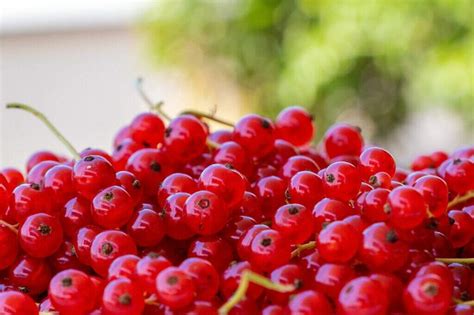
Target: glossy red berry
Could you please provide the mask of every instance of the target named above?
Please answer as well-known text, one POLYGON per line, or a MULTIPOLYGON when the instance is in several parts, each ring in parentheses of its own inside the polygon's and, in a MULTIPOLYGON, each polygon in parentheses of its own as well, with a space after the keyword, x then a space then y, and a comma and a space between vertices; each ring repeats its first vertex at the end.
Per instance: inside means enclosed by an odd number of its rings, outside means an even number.
POLYGON ((107 230, 96 235, 93 241, 90 249, 91 253, 91 266, 100 276, 106 276, 109 267, 112 262, 116 258, 123 255, 130 254, 134 255, 137 253, 136 246, 132 238, 124 232, 113 230, 107 230))
POLYGON ((73 178, 76 190, 78 194, 88 200, 92 200, 98 192, 106 187, 113 185, 115 182, 115 171, 111 163, 101 156, 93 155, 82 158, 74 165, 73 172, 73 178))
POLYGON ((344 315, 361 314, 367 314, 382 315, 387 313, 389 301, 388 298, 388 294, 379 282, 368 277, 359 277, 348 282, 342 289, 339 295, 337 304, 338 314, 344 315))
POLYGON ((52 276, 52 271, 47 261, 43 259, 30 257, 31 256, 24 256, 17 259, 15 263, 11 265, 8 274, 9 283, 21 291, 29 294, 33 296, 37 295, 46 291, 52 276))
POLYGON ((251 162, 249 158, 247 153, 242 146, 237 143, 233 141, 229 141, 223 143, 218 147, 214 153, 213 160, 216 163, 224 165, 228 165, 237 170, 243 173, 248 172, 250 167, 251 162))
POLYGON ((125 255, 115 258, 108 268, 107 280, 112 280, 120 278, 127 278, 135 281, 136 276, 135 272, 137 264, 140 259, 138 256, 129 254, 125 255))
POLYGON ((270 153, 273 147, 275 136, 275 128, 272 122, 268 119, 255 114, 251 114, 243 117, 236 123, 233 133, 233 140, 238 143, 252 156, 260 158, 270 153))
POLYGON ((18 235, 21 248, 28 254, 33 257, 41 258, 50 256, 57 250, 58 250, 63 240, 63 230, 61 225, 59 219, 50 215, 42 213, 38 213, 28 217, 22 225, 18 235))
POLYGON ((43 183, 44 189, 48 189, 52 190, 52 194, 54 199, 54 203, 57 209, 65 205, 65 203, 76 195, 76 193, 72 177, 73 170, 70 166, 64 165, 58 165, 54 166, 46 172, 43 183))
POLYGON ((416 277, 410 282, 406 288, 403 296, 403 300, 406 311, 410 314, 418 314, 422 315, 426 314, 445 314, 449 308, 451 301, 451 290, 446 286, 446 282, 438 276, 432 274, 430 275, 425 275, 416 277))
POLYGON ((59 157, 55 154, 51 152, 47 151, 38 151, 36 152, 30 156, 26 164, 26 169, 27 173, 35 166, 39 163, 43 161, 51 161, 60 162, 60 161, 59 157))
POLYGON ((447 235, 450 242, 454 248, 460 248, 468 244, 474 236, 474 219, 470 215, 465 212, 458 210, 450 210, 448 214, 450 222, 450 227, 449 234, 447 235))
POLYGON ((427 169, 436 167, 434 162, 432 158, 430 156, 426 155, 421 155, 417 157, 413 160, 413 161, 410 168, 414 171, 419 171, 427 169))
POLYGON ((289 180, 297 173, 301 171, 310 171, 315 173, 319 171, 319 166, 310 158, 303 155, 297 155, 289 158, 284 165, 280 168, 280 175, 284 180, 289 180))
POLYGON ((180 173, 173 173, 165 178, 159 187, 157 197, 158 205, 163 206, 167 198, 171 195, 178 193, 186 193, 190 194, 195 192, 198 190, 196 181, 190 176, 186 174, 180 173))
POLYGON ((322 230, 326 226, 330 223, 339 220, 341 220, 350 215, 354 213, 353 209, 349 205, 338 200, 325 198, 318 202, 315 206, 312 213, 313 214, 315 231, 318 232, 322 230))
POLYGON ((76 251, 72 242, 65 240, 61 245, 59 249, 48 259, 54 271, 57 272, 62 271, 68 269, 75 269, 83 271, 87 271, 87 267, 80 262, 77 256, 76 251))
POLYGON ((171 266, 171 262, 163 256, 153 252, 150 252, 138 261, 136 265, 136 275, 140 284, 144 290, 148 295, 154 292, 156 287, 155 282, 157 275, 164 269, 171 266))
POLYGON ((59 165, 59 163, 54 161, 42 161, 33 167, 28 173, 26 177, 26 182, 30 184, 36 184, 40 186, 44 186, 44 179, 46 172, 52 168, 53 167, 59 165))
POLYGON ((372 188, 382 188, 391 189, 393 185, 393 182, 391 177, 385 172, 379 172, 369 177, 368 182, 372 188))
POLYGON ((312 215, 311 211, 304 206, 299 204, 288 204, 279 208, 273 217, 272 228, 280 232, 282 236, 288 240, 292 244, 299 244, 303 243, 312 236, 314 232, 312 215))
POLYGON ((371 147, 366 149, 362 152, 360 156, 360 160, 359 169, 360 169, 362 178, 365 180, 369 179, 371 176, 379 172, 385 172, 391 177, 395 174, 396 166, 395 161, 392 155, 387 151, 381 148, 377 147, 371 147))
POLYGON ((208 131, 204 124, 196 117, 189 115, 181 115, 171 121, 165 132, 165 137, 164 142, 167 153, 178 161, 189 161, 201 155, 205 150, 208 131))
POLYGON ((336 221, 331 223, 320 232, 317 238, 317 246, 320 256, 326 261, 336 263, 345 263, 352 259, 357 253, 361 238, 361 235, 350 225, 346 223, 336 221))
POLYGON ((196 287, 196 298, 200 300, 211 300, 216 294, 218 290, 219 286, 219 275, 217 271, 212 264, 208 261, 204 259, 200 258, 188 258, 180 264, 179 268, 187 273, 191 278, 193 280, 196 287))
POLYGON ((138 205, 143 199, 143 187, 142 183, 138 180, 136 176, 130 172, 126 171, 120 171, 116 173, 117 183, 128 192, 131 197, 133 201, 134 206, 138 205))
POLYGON ((284 180, 279 177, 275 176, 269 176, 261 179, 257 182, 255 187, 254 192, 258 199, 263 210, 264 217, 268 218, 272 218, 275 212, 279 207, 285 203, 285 193, 287 186, 284 180))
POLYGON ((220 237, 216 236, 202 236, 193 241, 189 246, 188 251, 188 257, 196 257, 208 260, 215 267, 218 272, 222 272, 229 264, 234 258, 234 256, 231 245, 227 241, 220 237))
POLYGON ((100 233, 101 231, 99 228, 92 226, 81 227, 77 232, 73 240, 75 252, 80 262, 86 265, 91 265, 91 253, 90 248, 91 250, 92 243, 96 235, 100 233))
POLYGON ((216 233, 223 229, 230 215, 229 211, 225 203, 214 193, 206 190, 202 190, 192 194, 186 201, 185 206, 185 221, 190 230, 197 234, 204 235, 211 235, 216 233))
POLYGON ((222 130, 217 130, 209 134, 209 139, 215 143, 224 144, 224 143, 232 140, 232 132, 231 130, 227 130, 221 129, 222 130))
POLYGON ((5 168, 1 169, 0 173, 4 178, 5 179, 7 184, 6 186, 8 191, 10 192, 17 186, 21 184, 25 181, 23 174, 18 169, 9 167, 10 168, 5 168))
POLYGON ((315 130, 313 122, 313 117, 309 114, 307 110, 299 106, 290 106, 281 111, 278 115, 275 122, 277 137, 287 141, 296 146, 301 146, 306 144, 311 141, 315 130))
POLYGON ((314 280, 316 287, 327 295, 333 300, 336 301, 338 297, 340 292, 346 283, 351 280, 357 277, 356 272, 349 266, 345 264, 339 264, 325 263, 318 269, 315 275, 314 280))
POLYGON ((131 218, 133 211, 133 201, 131 197, 125 189, 119 186, 112 186, 106 188, 97 194, 92 200, 91 213, 92 219, 95 224, 106 229, 111 229, 118 228, 126 224, 131 218))
MULTIPOLYGON (((230 298, 235 291, 238 287, 240 283, 242 276, 243 272, 247 270, 249 271, 256 272, 255 268, 247 261, 240 261, 233 264, 229 265, 227 269, 222 273, 220 283, 220 292, 226 299, 230 298)), ((248 299, 257 300, 261 295, 263 291, 263 288, 251 282, 246 292, 246 296, 248 299)))
POLYGON ((228 208, 232 208, 238 205, 242 200, 246 187, 246 180, 239 172, 228 167, 218 164, 213 164, 205 168, 199 177, 198 184, 200 189, 209 191, 215 193, 225 203, 228 208))
POLYGON ((391 190, 380 188, 376 188, 366 194, 363 204, 361 212, 363 218, 370 222, 375 222, 388 221, 390 217, 385 206, 387 202, 388 196, 391 190))
POLYGON ((453 160, 446 166, 444 178, 446 181, 451 191, 459 194, 463 194, 471 190, 474 190, 474 161, 467 159, 459 158, 453 160))
POLYGON ((21 184, 14 189, 10 198, 10 208, 11 214, 15 219, 15 221, 21 223, 25 221, 28 216, 41 212, 51 214, 53 213, 53 205, 51 192, 42 188, 36 184, 21 184))
POLYGON ((389 214, 390 218, 389 222, 396 228, 405 229, 411 229, 420 225, 427 216, 427 205, 422 195, 418 191, 413 188, 405 186, 400 186, 391 191, 388 197, 385 211, 389 214))
POLYGON ((129 127, 129 133, 131 138, 135 141, 139 143, 143 143, 150 147, 155 147, 163 141, 165 128, 164 124, 160 117, 153 113, 141 113, 134 118, 129 127))
MULTIPOLYGON (((259 200, 255 194, 251 192, 247 191, 245 191, 242 200, 238 208, 238 213, 242 215, 251 217, 259 221, 262 217, 262 211, 261 206, 259 200)), ((235 212, 232 214, 236 214, 235 212)))
POLYGON ((66 314, 85 314, 89 312, 94 308, 95 296, 95 288, 93 283, 87 274, 81 271, 69 269, 58 273, 52 278, 49 287, 48 295, 51 303, 57 311, 66 314))
POLYGON ((311 314, 330 315, 334 313, 333 309, 329 301, 324 294, 318 291, 312 290, 306 290, 295 295, 291 300, 288 305, 289 314, 311 314))
POLYGON ((359 128, 346 124, 336 124, 331 127, 325 134, 324 139, 324 145, 326 153, 330 159, 339 156, 345 155, 349 155, 358 156, 361 152, 364 145, 364 142, 359 128))
POLYGON ((308 171, 302 171, 295 174, 290 180, 286 194, 286 198, 288 202, 301 204, 308 208, 308 209, 312 209, 317 202, 324 198, 324 194, 323 185, 322 179, 316 173, 308 171))
POLYGON ((161 241, 165 235, 165 223, 163 217, 158 213, 150 209, 143 208, 133 214, 126 227, 126 231, 134 240, 138 246, 143 247, 149 247, 157 245, 161 241))
POLYGON ((286 263, 290 260, 291 251, 289 241, 279 232, 272 229, 265 229, 256 234, 250 246, 249 261, 256 269, 264 272, 268 272, 286 263))
MULTIPOLYGON (((272 271, 269 278, 273 283, 285 285, 290 285, 294 286, 295 290, 291 292, 291 295, 301 291, 306 287, 309 287, 304 278, 304 273, 301 267, 295 264, 286 264, 277 268, 272 271)), ((277 304, 287 304, 290 296, 290 293, 280 293, 269 289, 267 295, 271 302, 277 304)))
POLYGON ((103 314, 110 315, 114 314, 119 315, 141 315, 144 308, 144 303, 143 294, 138 284, 133 282, 129 279, 125 278, 121 278, 109 282, 104 289, 102 300, 102 308, 103 314))
POLYGON ((20 292, 14 291, 8 291, 6 292, 0 292, 0 313, 6 315, 38 315, 38 308, 32 298, 25 294, 20 292))
POLYGON ((437 176, 431 175, 427 175, 421 177, 417 179, 413 187, 418 190, 423 196, 430 212, 434 217, 439 217, 445 213, 448 205, 448 187, 445 181, 437 176))
POLYGON ((361 180, 358 169, 351 164, 346 162, 335 162, 327 167, 324 173, 323 184, 325 193, 327 197, 339 200, 346 202, 354 199, 359 191, 361 184, 361 180))
POLYGON ((166 234, 171 238, 178 240, 182 240, 189 239, 196 234, 188 228, 186 221, 186 216, 185 205, 186 201, 190 195, 187 193, 176 193, 168 197, 165 202, 162 210, 161 215, 164 219, 166 234))
POLYGON ((135 142, 131 139, 127 138, 116 146, 112 154, 112 160, 114 168, 118 171, 126 169, 127 162, 132 155, 136 152, 142 149, 146 148, 143 144, 135 142))
POLYGON ((192 303, 196 296, 196 287, 190 275, 186 272, 176 267, 167 267, 159 273, 156 279, 156 289, 158 300, 172 309, 177 309, 185 307, 192 303))
POLYGON ((409 247, 407 243, 400 239, 396 231, 383 222, 380 223, 375 223, 365 229, 363 233, 362 242, 359 251, 359 258, 371 271, 380 272, 382 271, 391 272, 397 271, 407 263, 409 247))

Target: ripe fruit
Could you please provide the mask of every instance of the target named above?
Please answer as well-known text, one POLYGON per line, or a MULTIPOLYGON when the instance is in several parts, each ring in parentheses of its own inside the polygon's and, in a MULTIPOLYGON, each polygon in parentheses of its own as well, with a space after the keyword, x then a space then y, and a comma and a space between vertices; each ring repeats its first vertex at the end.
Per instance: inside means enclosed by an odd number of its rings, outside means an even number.
POLYGON ((364 143, 363 139, 360 132, 360 129, 347 124, 336 124, 331 127, 325 134, 324 139, 324 145, 326 153, 330 159, 332 158, 344 155, 353 155, 357 156, 361 153, 364 143))
POLYGON ((312 214, 306 207, 298 204, 288 204, 279 208, 275 214, 272 223, 272 228, 273 228, 281 233, 283 237, 288 238, 288 241, 292 244, 298 244, 303 243, 314 233, 313 227, 312 214))
POLYGON ((0 292, 0 314, 11 315, 21 314, 24 315, 34 315, 38 314, 38 309, 34 301, 27 295, 20 292, 14 291, 9 291, 5 292, 0 292))
POLYGON ((196 295, 196 288, 191 276, 184 271, 176 267, 167 267, 159 273, 156 279, 156 290, 159 301, 172 309, 177 309, 185 307, 192 303, 196 295))
POLYGON ((190 230, 197 234, 204 235, 211 235, 221 230, 225 225, 229 216, 229 210, 225 204, 215 193, 204 190, 196 192, 189 196, 185 203, 185 221, 190 230))
POLYGON ((235 126, 232 137, 233 141, 238 143, 250 154, 248 155, 260 158, 271 152, 275 138, 275 128, 272 122, 268 119, 254 114, 246 115, 238 121, 235 126))
POLYGON ((113 166, 108 160, 101 156, 95 155, 89 155, 76 162, 73 169, 73 179, 77 193, 85 199, 92 200, 97 193, 104 188, 113 185, 115 181, 115 172, 113 166))
POLYGON ((320 256, 326 261, 336 263, 345 263, 352 259, 358 251, 361 235, 349 224, 338 221, 337 222, 333 222, 326 226, 319 234, 317 238, 317 246, 320 256))
POLYGON ((28 254, 33 257, 42 258, 52 255, 60 246, 63 240, 63 232, 62 227, 58 219, 50 215, 42 213, 30 215, 22 225, 19 234, 19 240, 21 248, 28 254))
POLYGON ((351 314, 386 314, 388 309, 388 298, 387 293, 383 288, 379 282, 368 277, 358 277, 348 282, 342 289, 339 295, 337 303, 338 314, 350 315, 351 314))
POLYGON ((410 282, 406 288, 403 296, 403 300, 405 308, 410 314, 418 314, 422 315, 427 314, 445 314, 447 311, 451 303, 451 292, 449 288, 447 288, 446 284, 438 275, 428 274, 427 275, 417 276, 410 282))
POLYGON ((359 191, 361 183, 359 172, 356 167, 349 163, 345 162, 335 162, 326 168, 324 172, 323 184, 325 193, 327 197, 339 200, 345 202, 347 202, 354 199, 359 191))
POLYGON ((415 189, 410 187, 402 186, 403 187, 398 187, 391 191, 388 196, 385 212, 389 213, 390 222, 395 228, 406 229, 411 229, 420 225, 427 215, 427 206, 421 194, 415 189))
POLYGON ((312 139, 314 132, 313 118, 304 108, 297 106, 290 106, 281 111, 277 117, 275 123, 276 125, 277 137, 287 141, 296 146, 301 146, 307 144, 312 139))
POLYGON ((249 254, 249 262, 256 267, 257 270, 268 272, 288 262, 290 258, 290 246, 287 239, 284 238, 280 232, 272 229, 265 229, 256 234, 251 243, 249 254))
POLYGON ((107 229, 111 229, 118 228, 127 223, 132 215, 133 209, 133 200, 126 190, 119 186, 113 186, 106 188, 97 194, 92 201, 91 214, 93 222, 100 227, 107 229))
POLYGON ((13 264, 16 259, 19 252, 19 246, 16 233, 13 229, 9 227, 4 224, 0 223, 0 271, 8 267, 13 264))
POLYGON ((102 300, 102 307, 104 314, 133 315, 137 315, 141 314, 144 308, 144 302, 142 292, 137 284, 126 278, 120 278, 109 282, 104 289, 102 300))

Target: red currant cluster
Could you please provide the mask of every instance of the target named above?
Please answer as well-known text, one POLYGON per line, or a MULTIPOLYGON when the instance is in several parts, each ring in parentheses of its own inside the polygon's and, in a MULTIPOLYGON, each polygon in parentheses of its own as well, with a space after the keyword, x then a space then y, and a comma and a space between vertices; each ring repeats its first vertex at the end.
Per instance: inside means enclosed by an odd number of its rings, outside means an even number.
POLYGON ((398 168, 392 155, 382 148, 365 145, 360 129, 347 124, 337 124, 328 129, 319 145, 310 145, 315 129, 311 115, 299 107, 288 107, 273 120, 254 114, 241 118, 231 130, 208 131, 207 119, 231 125, 212 116, 189 111, 164 124, 160 106, 153 108, 159 112, 142 113, 116 134, 112 155, 100 149, 86 149, 78 154, 42 114, 25 105, 13 104, 8 107, 30 110, 48 125, 65 143, 75 157, 72 161, 49 152, 37 152, 28 159, 25 178, 19 170, 7 168, 0 171, 0 314, 151 314, 231 314, 294 315, 329 314, 353 315, 402 314, 474 314, 474 154, 474 147, 466 147, 449 155, 441 151, 417 157, 408 171, 398 168))

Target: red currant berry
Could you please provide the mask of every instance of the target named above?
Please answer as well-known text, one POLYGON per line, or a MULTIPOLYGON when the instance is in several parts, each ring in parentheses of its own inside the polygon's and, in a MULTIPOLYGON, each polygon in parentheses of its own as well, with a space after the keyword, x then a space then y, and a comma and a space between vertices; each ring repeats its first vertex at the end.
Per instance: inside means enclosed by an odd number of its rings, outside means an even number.
POLYGON ((193 280, 195 284, 196 288, 196 298, 202 300, 211 300, 216 294, 218 290, 219 286, 219 276, 216 270, 212 264, 208 261, 204 259, 200 258, 188 258, 180 264, 179 268, 187 273, 193 280))
POLYGON ((92 201, 91 214, 93 222, 99 226, 106 229, 111 229, 118 228, 126 224, 131 218, 133 211, 133 200, 126 190, 119 186, 113 186, 106 188, 97 194, 92 201))
POLYGON ((289 202, 302 204, 309 209, 312 209, 317 202, 324 198, 323 183, 321 177, 313 172, 307 171, 302 171, 295 174, 290 180, 286 196, 287 201, 289 202))
POLYGON ((177 309, 185 307, 192 303, 196 296, 196 287, 190 275, 186 272, 176 267, 167 267, 159 273, 156 279, 156 289, 158 300, 172 309, 177 309))
POLYGON ((0 271, 8 267, 13 264, 17 257, 19 252, 19 248, 18 239, 14 229, 10 227, 5 225, 0 222, 0 271))
POLYGON ((38 213, 28 217, 21 227, 18 236, 21 248, 28 254, 33 257, 41 258, 50 256, 57 250, 58 250, 63 240, 63 231, 59 219, 50 215, 42 213, 38 213))
POLYGON ((10 291, 6 292, 0 292, 0 313, 6 315, 38 315, 38 308, 32 298, 27 295, 20 292, 14 291, 10 291))
POLYGON ((340 264, 324 263, 326 264, 321 265, 315 275, 314 280, 317 288, 329 296, 333 301, 337 300, 340 292, 344 286, 347 282, 353 279, 357 276, 354 270, 348 265, 340 264))
POLYGON ((281 111, 277 117, 276 122, 277 137, 287 141, 296 146, 301 146, 306 144, 311 141, 314 133, 313 117, 307 112, 307 110, 299 106, 290 106, 281 111))
POLYGON ((33 167, 28 173, 26 177, 26 182, 30 184, 36 184, 42 187, 43 187, 45 174, 49 170, 53 167, 59 165, 59 163, 54 161, 42 161, 33 167))
POLYGON ((40 294, 47 290, 50 280, 52 276, 52 272, 50 267, 46 260, 27 256, 22 256, 9 268, 8 275, 9 282, 19 290, 23 292, 28 293, 33 296, 40 294))
POLYGON ((402 296, 404 285, 400 279, 396 276, 392 274, 388 273, 375 273, 370 275, 370 279, 377 281, 383 288, 387 294, 389 301, 389 305, 390 309, 396 309, 400 307, 402 303, 402 296))
POLYGON ((435 164, 433 160, 430 156, 425 155, 421 155, 417 157, 416 157, 414 161, 412 163, 410 168, 414 171, 419 171, 424 170, 430 168, 434 168, 435 166, 435 164))
POLYGON ((458 210, 452 210, 448 212, 448 214, 451 225, 450 226, 449 234, 447 235, 450 242, 454 248, 460 248, 468 244, 474 236, 474 220, 470 215, 465 212, 458 210))
MULTIPOLYGON (((224 298, 227 299, 231 297, 238 287, 240 283, 242 275, 245 270, 256 272, 254 268, 249 262, 245 261, 241 261, 230 265, 222 274, 220 284, 220 291, 224 298)), ((245 293, 246 297, 253 300, 257 300, 261 295, 263 291, 263 288, 253 283, 250 283, 246 292, 245 293)))
POLYGON ((196 234, 189 229, 186 223, 186 218, 185 205, 186 201, 190 195, 187 193, 176 193, 168 197, 165 202, 161 214, 164 219, 166 233, 169 237, 178 240, 182 240, 189 239, 196 234))
POLYGON ((308 314, 329 315, 334 314, 333 308, 328 300, 324 294, 318 291, 312 290, 307 290, 294 295, 288 305, 288 314, 308 314))
POLYGON ((261 224, 257 224, 247 229, 248 230, 244 233, 243 233, 239 240, 237 244, 237 250, 239 257, 243 260, 248 260, 251 254, 251 245, 253 240, 258 233, 269 228, 267 225, 261 224))
POLYGON ((143 288, 146 293, 149 294, 155 292, 155 281, 158 274, 164 269, 171 266, 171 262, 165 257, 153 252, 147 253, 147 255, 140 259, 136 265, 136 275, 138 279, 140 284, 143 288))
POLYGON ((217 130, 209 134, 209 140, 219 144, 224 144, 224 143, 232 140, 232 131, 228 130, 217 130))
POLYGON ((390 214, 390 223, 393 227, 403 229, 411 229, 420 225, 427 216, 427 206, 422 195, 418 191, 413 188, 404 186, 393 189, 389 194, 385 208, 385 212, 390 214))
POLYGON ((345 162, 335 162, 327 167, 324 173, 323 186, 327 197, 339 200, 346 202, 355 198, 360 189, 361 183, 359 172, 356 167, 349 163, 345 162))
POLYGON ((474 190, 474 161, 466 159, 458 158, 453 160, 448 164, 446 168, 444 177, 451 191, 459 194, 463 194, 469 191, 474 190))
POLYGON ((272 223, 272 228, 280 232, 283 237, 288 239, 291 244, 297 244, 304 243, 314 232, 312 214, 306 207, 298 204, 288 204, 279 208, 275 214, 272 223))
POLYGON ((245 233, 252 227, 258 223, 252 217, 240 215, 230 219, 223 231, 222 234, 225 240, 229 241, 232 245, 236 246, 241 236, 245 233))
POLYGON ((104 315, 141 315, 144 308, 144 300, 142 291, 137 284, 126 278, 121 278, 109 282, 104 290, 102 300, 102 310, 104 315))
POLYGON ((359 128, 346 124, 336 124, 331 127, 326 133, 324 137, 324 144, 325 150, 329 158, 332 158, 343 155, 349 155, 358 156, 361 152, 364 145, 364 142, 359 128))
MULTIPOLYGON (((301 267, 295 264, 286 264, 273 270, 270 275, 270 279, 273 283, 278 284, 287 285, 291 285, 295 287, 295 291, 292 291, 291 294, 294 294, 301 291, 305 286, 304 273, 301 267)), ((272 290, 268 290, 267 296, 272 303, 279 304, 287 304, 290 296, 290 293, 280 293, 272 290)))
POLYGON ((357 252, 361 238, 361 235, 350 225, 346 223, 336 221, 331 223, 320 232, 317 238, 317 246, 320 256, 326 261, 336 263, 343 263, 347 262, 353 258, 357 252))
POLYGON ((138 263, 140 259, 137 255, 124 255, 116 258, 110 265, 108 269, 108 281, 120 278, 127 278, 131 280, 135 280, 135 270, 138 263))
POLYGON ((387 202, 388 196, 391 190, 381 188, 377 188, 367 193, 365 197, 361 213, 364 218, 365 219, 370 222, 374 222, 389 221, 389 213, 385 212, 387 208, 385 206, 387 202))
POLYGON ((241 202, 238 209, 238 213, 242 215, 251 217, 254 219, 259 221, 262 217, 262 211, 261 206, 257 197, 254 193, 246 191, 244 194, 241 202))
POLYGON ((361 314, 387 314, 389 303, 387 293, 379 282, 368 277, 359 277, 348 282, 342 289, 339 295, 337 306, 338 310, 338 314, 344 315, 361 314))
POLYGON ((377 147, 371 147, 364 150, 360 156, 360 161, 359 168, 361 171, 361 175, 364 180, 367 180, 370 176, 374 175, 379 172, 385 172, 391 177, 395 174, 396 164, 394 159, 392 155, 387 151, 381 148, 377 147))
POLYGON ((197 234, 204 235, 211 235, 216 233, 223 229, 229 217, 229 211, 223 201, 215 193, 208 191, 202 190, 192 194, 186 201, 185 206, 185 217, 186 223, 190 230, 197 234))
POLYGON ((97 193, 104 188, 114 184, 115 182, 115 171, 111 163, 101 156, 93 155, 82 158, 74 165, 73 172, 73 178, 76 190, 79 195, 91 201, 97 193))
POLYGON ((215 267, 218 272, 222 272, 229 264, 234 258, 232 248, 230 244, 221 237, 213 236, 205 236, 198 238, 192 242, 188 249, 188 257, 196 257, 208 260, 215 267))
POLYGON ((136 142, 131 139, 126 139, 116 146, 112 154, 112 159, 113 165, 116 170, 123 170, 126 168, 127 162, 132 155, 136 152, 142 149, 147 148, 144 145, 136 142))
POLYGON ((126 227, 127 234, 129 234, 134 240, 138 246, 143 247, 149 247, 157 245, 161 241, 165 235, 165 225, 164 220, 162 216, 156 212, 152 210, 144 208, 134 213, 132 217, 128 223, 126 227))
POLYGON ((233 140, 238 143, 252 156, 259 158, 263 157, 272 151, 275 138, 275 128, 272 122, 268 119, 255 114, 251 114, 243 117, 236 123, 233 133, 233 140))
POLYGON ((7 189, 10 193, 17 186, 25 182, 24 176, 23 175, 18 169, 14 168, 5 168, 1 169, 0 174, 5 178, 7 185, 7 189))
POLYGON ((50 214, 53 213, 53 206, 52 197, 49 190, 45 190, 36 184, 21 184, 14 189, 10 198, 10 210, 15 219, 15 221, 21 223, 25 221, 28 216, 41 212, 50 214))
POLYGON ((406 288, 403 296, 403 300, 406 311, 411 314, 418 314, 422 315, 427 314, 446 314, 451 304, 451 290, 446 286, 446 282, 436 275, 424 275, 422 276, 416 277, 410 282, 406 288))
POLYGON ((319 166, 310 158, 303 155, 297 155, 289 158, 284 165, 280 168, 280 175, 284 180, 289 180, 297 173, 301 171, 310 171, 315 173, 319 171, 319 166))
POLYGON ((60 162, 60 161, 59 157, 55 154, 51 152, 47 151, 38 151, 31 155, 28 160, 26 165, 26 169, 27 173, 29 173, 31 169, 39 163, 43 161, 51 161, 60 162))
POLYGON ((448 189, 447 185, 445 181, 439 177, 432 175, 426 175, 416 180, 414 187, 416 189, 422 194, 428 206, 430 213, 435 217, 439 217, 445 213, 448 205, 448 189))
POLYGON ((280 232, 272 229, 266 229, 256 234, 251 244, 250 249, 249 262, 258 270, 269 272, 282 265, 287 263, 290 259, 291 251, 289 243, 280 232))
POLYGON ((143 190, 142 183, 137 179, 135 175, 130 172, 126 171, 120 171, 116 173, 116 178, 119 185, 126 190, 131 197, 133 201, 133 205, 135 206, 142 202, 143 196, 143 190))
POLYGON ((89 266, 91 263, 91 253, 90 249, 95 236, 101 232, 99 228, 92 226, 87 226, 79 229, 73 241, 74 249, 79 261, 84 264, 89 266))
POLYGON ((387 173, 383 172, 379 172, 369 177, 368 181, 368 185, 369 183, 371 187, 376 188, 382 188, 391 189, 393 184, 392 179, 387 173))
POLYGON ((134 118, 129 127, 129 133, 131 138, 135 141, 139 143, 146 143, 146 145, 151 147, 155 147, 163 141, 165 128, 164 124, 160 117, 152 113, 141 113, 134 118))
POLYGON ((171 195, 178 193, 186 193, 190 194, 197 191, 197 184, 192 177, 186 174, 178 173, 173 173, 165 178, 161 184, 158 191, 157 197, 158 205, 163 206, 167 198, 171 195))
POLYGON ((74 269, 78 270, 87 271, 87 267, 82 264, 78 259, 74 245, 68 241, 64 241, 59 248, 53 255, 49 257, 49 261, 55 272, 62 271, 68 269, 74 269))
POLYGON ((267 218, 272 218, 275 212, 279 207, 285 203, 285 197, 286 185, 285 181, 278 177, 274 176, 269 176, 261 179, 255 184, 254 192, 258 199, 264 212, 264 216, 267 218))
POLYGON ((352 208, 347 204, 337 200, 325 198, 318 202, 315 206, 312 213, 314 218, 314 226, 317 233, 330 223, 339 220, 341 220, 350 215, 354 212, 352 208))
POLYGON ((249 171, 250 165, 250 160, 246 152, 242 146, 237 143, 233 141, 229 141, 221 144, 222 145, 215 150, 213 158, 213 162, 224 165, 229 165, 233 168, 241 172, 245 173, 249 171))

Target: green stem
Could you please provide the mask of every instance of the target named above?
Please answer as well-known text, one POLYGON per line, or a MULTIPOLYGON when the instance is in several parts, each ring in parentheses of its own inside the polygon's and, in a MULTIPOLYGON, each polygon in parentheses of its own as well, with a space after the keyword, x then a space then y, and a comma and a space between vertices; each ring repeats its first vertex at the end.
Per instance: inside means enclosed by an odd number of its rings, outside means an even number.
POLYGON ((217 122, 223 125, 229 126, 230 127, 234 127, 234 124, 228 121, 218 118, 213 115, 208 114, 193 110, 188 110, 183 112, 182 111, 181 115, 186 115, 184 114, 191 115, 192 115, 199 118, 205 118, 209 120, 217 122))
POLYGON ((310 242, 303 244, 299 245, 298 244, 296 249, 292 251, 291 256, 292 258, 299 257, 301 253, 302 252, 306 250, 313 249, 316 247, 316 242, 314 241, 310 241, 310 242))
POLYGON ((472 198, 474 198, 474 190, 470 191, 467 192, 467 193, 463 195, 457 196, 451 201, 448 204, 448 209, 452 208, 457 205, 462 203, 472 198))
POLYGON ((60 132, 49 120, 44 114, 33 108, 27 105, 18 103, 11 103, 6 105, 6 109, 18 109, 26 111, 32 114, 42 121, 60 141, 65 145, 68 150, 73 156, 76 159, 80 159, 79 153, 73 146, 60 132))
POLYGON ((208 138, 207 137, 206 142, 207 146, 211 149, 216 149, 220 147, 220 144, 211 140, 208 138))
POLYGON ((440 262, 447 263, 453 263, 470 264, 474 264, 474 258, 435 258, 435 260, 440 262))
POLYGON ((237 289, 229 300, 219 308, 219 315, 225 315, 237 304, 243 299, 245 298, 245 295, 250 283, 253 283, 270 290, 276 291, 282 293, 292 292, 295 288, 291 285, 286 285, 274 283, 270 280, 258 274, 248 270, 245 270, 242 274, 239 285, 237 289))
POLYGON ((168 121, 171 121, 172 119, 167 113, 163 111, 162 107, 165 103, 162 101, 155 103, 151 100, 145 92, 143 88, 143 79, 141 78, 137 78, 136 83, 136 87, 138 92, 141 97, 149 107, 150 111, 154 112, 160 115, 168 121))

